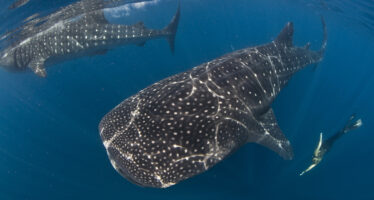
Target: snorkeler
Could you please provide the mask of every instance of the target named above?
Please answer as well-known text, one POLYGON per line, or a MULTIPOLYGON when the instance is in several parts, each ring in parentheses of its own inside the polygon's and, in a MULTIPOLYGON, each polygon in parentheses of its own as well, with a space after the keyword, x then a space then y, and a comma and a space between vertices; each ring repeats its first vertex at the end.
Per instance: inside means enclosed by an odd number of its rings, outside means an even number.
POLYGON ((300 175, 301 176, 312 169, 319 164, 322 160, 324 155, 331 150, 331 148, 336 140, 337 140, 346 133, 350 131, 358 128, 362 126, 362 120, 360 119, 355 120, 355 114, 353 114, 349 119, 344 128, 337 132, 336 134, 324 141, 323 142, 323 137, 321 132, 319 142, 316 149, 315 149, 312 161, 312 163, 307 169, 303 171, 300 175))

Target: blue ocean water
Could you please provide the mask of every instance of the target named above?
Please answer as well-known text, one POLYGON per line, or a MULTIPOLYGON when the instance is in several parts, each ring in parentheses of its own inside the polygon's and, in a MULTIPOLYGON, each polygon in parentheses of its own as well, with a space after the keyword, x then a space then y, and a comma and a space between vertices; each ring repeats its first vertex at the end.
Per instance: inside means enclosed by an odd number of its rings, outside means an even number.
MULTIPOLYGON (((374 3, 369 0, 352 1, 230 0, 181 0, 182 13, 176 40, 176 52, 172 54, 166 41, 162 39, 149 41, 142 47, 131 45, 112 50, 104 55, 80 58, 50 67, 46 78, 39 78, 31 72, 15 73, 0 70, 0 199, 161 199, 305 199, 348 199, 373 200, 374 160, 373 132, 374 126, 374 3), (98 123, 105 114, 124 99, 155 82, 235 50, 268 42, 274 39, 288 21, 293 21, 295 26, 294 43, 300 47, 310 41, 313 49, 318 49, 322 40, 322 31, 319 15, 325 15, 328 32, 328 42, 325 57, 314 71, 312 66, 297 73, 272 105, 281 128, 293 146, 295 156, 292 161, 285 161, 269 150, 256 144, 247 144, 227 159, 206 172, 166 189, 153 189, 139 187, 122 178, 113 168, 109 162, 98 132, 98 123), (363 126, 340 139, 318 167, 300 178, 299 173, 308 166, 321 131, 327 136, 333 134, 341 128, 352 113, 363 119, 363 126)), ((113 13, 107 11, 106 16, 110 22, 131 24, 142 20, 148 27, 161 28, 167 24, 175 12, 177 2, 170 0, 161 0, 142 8, 113 13)), ((49 1, 35 0, 14 11, 6 10, 12 1, 2 0, 0 29, 1 33, 18 26, 23 19, 36 12, 47 13, 73 2, 58 0, 49 1)))

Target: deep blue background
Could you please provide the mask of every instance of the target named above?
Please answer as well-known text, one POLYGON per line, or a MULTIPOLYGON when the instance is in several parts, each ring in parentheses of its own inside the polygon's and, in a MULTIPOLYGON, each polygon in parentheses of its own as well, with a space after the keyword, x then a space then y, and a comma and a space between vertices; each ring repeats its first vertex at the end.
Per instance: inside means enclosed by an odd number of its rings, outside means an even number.
MULTIPOLYGON (((149 41, 144 47, 126 46, 110 51, 106 55, 77 59, 47 68, 48 78, 41 79, 30 72, 15 74, 0 70, 0 199, 160 199, 304 199, 348 199, 373 200, 374 160, 373 130, 374 126, 374 32, 349 20, 349 12, 346 19, 332 10, 321 10, 300 1, 256 0, 181 0, 182 11, 180 24, 176 40, 176 53, 171 55, 167 42, 161 39, 149 41), (293 161, 284 161, 271 151, 254 144, 249 144, 209 171, 167 189, 152 189, 139 187, 128 182, 115 172, 108 160, 97 129, 101 117, 124 99, 156 81, 190 68, 231 51, 272 41, 288 20, 295 23, 295 44, 301 46, 310 41, 314 50, 319 47, 323 37, 319 17, 321 13, 326 17, 328 32, 328 45, 325 57, 315 72, 309 67, 295 75, 273 105, 280 126, 293 145, 295 156, 293 161), (364 126, 340 139, 319 167, 302 177, 297 175, 307 167, 321 131, 328 137, 342 127, 349 116, 355 112, 363 119, 364 126)), ((130 16, 116 19, 108 17, 112 22, 131 23, 143 20, 148 27, 161 28, 168 24, 176 9, 176 1, 166 0, 157 4, 132 12, 130 16)), ((51 1, 32 0, 29 4, 16 11, 7 11, 5 6, 1 10, 1 33, 34 12, 49 11, 73 1, 54 0, 51 7, 51 1)), ((1 0, 2 5, 10 5, 10 1, 1 0)))

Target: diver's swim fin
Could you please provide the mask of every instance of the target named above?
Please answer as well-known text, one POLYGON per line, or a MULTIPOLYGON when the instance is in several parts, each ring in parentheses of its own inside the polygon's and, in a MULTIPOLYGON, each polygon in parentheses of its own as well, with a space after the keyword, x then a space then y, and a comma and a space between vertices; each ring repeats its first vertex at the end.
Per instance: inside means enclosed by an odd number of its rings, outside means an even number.
POLYGON ((362 124, 363 124, 361 119, 358 119, 354 124, 352 127, 355 129, 356 129, 362 126, 362 124))
POLYGON ((363 122, 362 124, 362 120, 361 118, 356 120, 357 121, 354 121, 356 116, 354 113, 353 116, 352 114, 345 126, 343 131, 345 132, 343 133, 347 133, 347 132, 358 128, 362 126, 363 122))

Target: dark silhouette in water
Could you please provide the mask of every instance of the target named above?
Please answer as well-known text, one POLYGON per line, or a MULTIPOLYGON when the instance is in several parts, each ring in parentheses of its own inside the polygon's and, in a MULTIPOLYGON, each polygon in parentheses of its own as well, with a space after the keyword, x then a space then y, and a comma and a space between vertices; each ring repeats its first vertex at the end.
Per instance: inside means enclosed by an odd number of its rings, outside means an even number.
POLYGON ((123 177, 136 184, 147 187, 165 188, 205 171, 212 167, 246 143, 256 143, 271 149, 285 159, 292 159, 293 153, 290 143, 281 131, 271 107, 273 101, 291 78, 293 74, 307 66, 321 61, 325 50, 327 35, 323 19, 324 40, 320 51, 313 51, 304 47, 297 47, 293 45, 293 23, 288 23, 275 40, 270 43, 233 52, 193 68, 186 72, 175 75, 160 81, 144 89, 125 100, 104 116, 99 126, 99 131, 110 160, 113 166, 123 177))
MULTIPOLYGON (((65 17, 49 27, 42 28, 38 27, 39 32, 29 28, 31 34, 23 33, 25 37, 0 53, 0 66, 11 71, 20 71, 29 68, 36 74, 42 77, 46 77, 46 67, 57 63, 78 57, 104 54, 111 49, 122 45, 133 44, 143 46, 147 40, 158 38, 166 38, 170 45, 171 50, 174 51, 174 41, 180 17, 180 10, 179 6, 175 15, 168 26, 161 30, 155 30, 147 29, 142 22, 132 25, 109 24, 105 17, 102 9, 97 10, 94 3, 99 3, 103 0, 83 0, 76 9, 79 10, 85 9, 90 11, 85 12, 78 16, 71 18, 66 18, 66 16, 70 17, 78 11, 71 10, 61 9, 67 12, 65 17)), ((61 11, 56 14, 60 15, 61 11)))
POLYGON ((360 119, 355 120, 355 114, 353 114, 349 119, 343 129, 340 130, 335 134, 326 140, 323 141, 323 135, 321 132, 319 142, 314 152, 313 158, 312 159, 312 163, 306 170, 299 174, 301 176, 312 169, 319 164, 322 160, 325 154, 329 152, 331 149, 333 145, 337 140, 350 131, 358 128, 362 126, 362 120, 360 119))
POLYGON ((7 8, 9 9, 15 9, 23 6, 29 2, 29 0, 18 0, 16 1, 11 5, 7 8))

